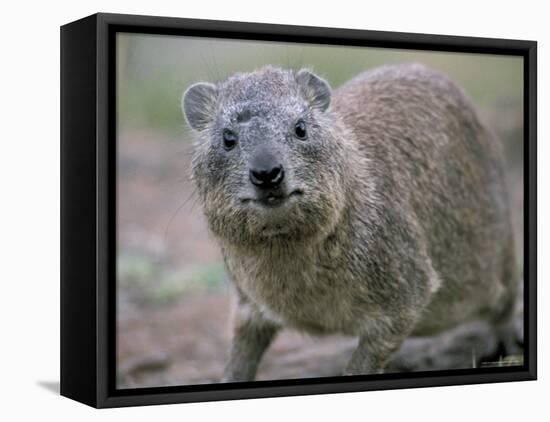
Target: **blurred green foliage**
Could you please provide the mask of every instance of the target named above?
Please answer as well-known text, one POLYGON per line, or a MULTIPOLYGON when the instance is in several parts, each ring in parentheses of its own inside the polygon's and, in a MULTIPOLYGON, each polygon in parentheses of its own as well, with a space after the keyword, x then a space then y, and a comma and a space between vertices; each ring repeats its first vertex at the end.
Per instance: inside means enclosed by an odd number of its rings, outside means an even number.
POLYGON ((456 53, 432 52, 407 50, 286 43, 212 39, 157 35, 119 34, 117 41, 117 89, 119 129, 142 128, 181 131, 185 126, 180 107, 182 93, 191 84, 198 81, 219 81, 238 71, 250 71, 269 64, 290 68, 308 67, 327 79, 335 88, 362 71, 384 64, 416 62, 426 64, 447 74, 467 91, 479 107, 488 108, 497 101, 523 101, 523 63, 521 57, 456 53))
POLYGON ((122 253, 118 255, 117 266, 117 273, 118 287, 128 293, 131 301, 140 305, 155 305, 171 303, 187 292, 210 291, 218 291, 225 287, 224 281, 225 275, 223 263, 207 265, 196 265, 185 271, 177 271, 169 269, 166 265, 157 261, 146 255, 138 255, 126 253, 122 253))

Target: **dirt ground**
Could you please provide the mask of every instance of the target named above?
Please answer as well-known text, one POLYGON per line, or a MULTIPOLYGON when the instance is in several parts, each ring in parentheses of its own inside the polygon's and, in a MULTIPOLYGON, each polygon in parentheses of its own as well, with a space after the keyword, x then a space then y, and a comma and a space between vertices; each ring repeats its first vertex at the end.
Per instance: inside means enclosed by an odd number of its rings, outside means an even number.
MULTIPOLYGON (((118 236, 119 248, 117 310, 117 352, 118 386, 124 388, 210 383, 219 381, 229 348, 231 291, 225 280, 218 249, 207 231, 206 224, 193 194, 193 186, 189 178, 191 144, 181 141, 188 135, 143 131, 122 132, 119 137, 118 236)), ((283 331, 267 352, 259 368, 258 379, 282 379, 330 376, 340 374, 356 343, 356 339, 337 336, 316 338, 290 331, 283 331)), ((390 371, 435 369, 439 367, 456 368, 487 364, 487 359, 499 359, 496 343, 489 328, 479 322, 448 335, 433 339, 410 339, 390 365, 390 371), (463 348, 448 350, 450 336, 463 336, 463 348), (432 357, 446 354, 447 358, 434 361, 432 357), (483 364, 481 357, 490 355, 483 364)), ((503 102, 495 111, 484 115, 504 142, 509 159, 507 171, 509 180, 519 256, 522 252, 523 213, 521 118, 517 105, 503 102)), ((511 359, 495 363, 500 365, 518 363, 511 359)), ((517 324, 521 326, 521 312, 517 324)))
MULTIPOLYGON (((123 388, 158 386, 188 385, 219 382, 230 343, 230 324, 227 316, 231 313, 229 295, 209 294, 188 297, 167 309, 153 309, 126 318, 119 324, 118 355, 118 387, 123 388)), ((390 363, 387 372, 471 368, 477 366, 495 366, 521 364, 521 357, 509 357, 504 360, 498 354, 497 342, 489 327, 480 322, 475 322, 434 338, 413 338, 406 341, 401 350, 390 363)), ((340 336, 313 337, 288 330, 282 332, 267 351, 259 367, 257 380, 268 380, 333 376, 340 375, 356 344, 356 339, 340 336)), ((517 320, 519 325, 523 315, 519 312, 517 320)))

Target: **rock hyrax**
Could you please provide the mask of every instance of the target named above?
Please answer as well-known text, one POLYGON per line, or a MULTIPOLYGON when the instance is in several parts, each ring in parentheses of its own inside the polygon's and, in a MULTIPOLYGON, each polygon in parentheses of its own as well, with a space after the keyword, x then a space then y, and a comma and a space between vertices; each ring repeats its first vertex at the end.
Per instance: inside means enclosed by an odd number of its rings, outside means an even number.
POLYGON ((232 348, 224 376, 225 381, 253 380, 260 358, 281 326, 315 334, 338 333, 358 336, 358 345, 343 374, 378 373, 408 335, 430 335, 472 319, 490 320, 505 346, 511 346, 510 321, 517 283, 513 241, 500 144, 481 122, 466 95, 444 75, 418 64, 379 67, 361 74, 333 92, 327 82, 308 70, 286 70, 269 66, 251 73, 239 73, 220 83, 197 83, 188 88, 182 99, 183 112, 197 139, 192 168, 193 176, 210 229, 220 244, 228 272, 237 290, 238 302, 232 348))

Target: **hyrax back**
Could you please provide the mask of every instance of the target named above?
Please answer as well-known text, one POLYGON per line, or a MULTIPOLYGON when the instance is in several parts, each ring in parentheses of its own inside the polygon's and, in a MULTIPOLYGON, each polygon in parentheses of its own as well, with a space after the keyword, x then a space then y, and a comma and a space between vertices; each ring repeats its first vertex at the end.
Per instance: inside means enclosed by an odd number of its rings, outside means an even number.
POLYGON ((382 67, 362 74, 333 92, 325 81, 305 69, 297 72, 268 67, 252 73, 236 75, 216 85, 200 83, 187 89, 182 103, 189 125, 197 131, 197 144, 192 171, 209 225, 219 242, 239 298, 234 343, 224 379, 229 380, 253 379, 261 355, 279 328, 287 326, 314 333, 340 332, 359 336, 359 344, 345 372, 351 374, 379 371, 408 334, 431 334, 474 318, 488 318, 505 338, 515 291, 515 262, 500 144, 482 124, 462 91, 441 74, 420 65, 382 67))

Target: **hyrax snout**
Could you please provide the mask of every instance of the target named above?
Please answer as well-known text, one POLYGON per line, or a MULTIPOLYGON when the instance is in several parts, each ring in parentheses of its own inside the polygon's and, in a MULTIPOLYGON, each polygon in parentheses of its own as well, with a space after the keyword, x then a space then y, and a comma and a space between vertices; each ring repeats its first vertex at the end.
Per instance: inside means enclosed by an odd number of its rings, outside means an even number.
POLYGON ((504 343, 509 343, 509 323, 517 284, 514 251, 500 144, 481 122, 466 95, 448 78, 419 64, 381 67, 361 74, 333 92, 325 80, 307 70, 293 71, 268 66, 256 72, 237 74, 220 83, 198 83, 188 88, 183 97, 183 112, 196 137, 193 176, 209 227, 220 244, 228 272, 236 288, 238 299, 233 344, 224 377, 225 381, 253 380, 260 357, 280 328, 289 327, 311 333, 343 333, 359 337, 358 345, 344 374, 380 372, 391 355, 410 334, 432 334, 476 318, 491 321, 504 343))

